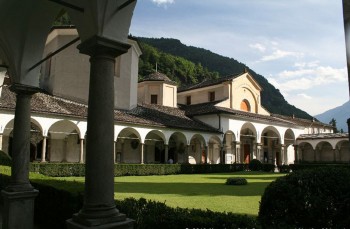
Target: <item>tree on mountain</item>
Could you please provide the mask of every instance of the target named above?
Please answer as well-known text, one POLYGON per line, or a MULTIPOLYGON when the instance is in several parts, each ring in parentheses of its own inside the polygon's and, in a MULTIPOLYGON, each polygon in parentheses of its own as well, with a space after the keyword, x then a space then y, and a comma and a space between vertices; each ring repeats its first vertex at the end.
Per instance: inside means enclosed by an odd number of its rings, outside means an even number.
POLYGON ((333 117, 329 123, 333 128, 333 132, 336 133, 338 133, 339 132, 336 125, 336 121, 333 117))

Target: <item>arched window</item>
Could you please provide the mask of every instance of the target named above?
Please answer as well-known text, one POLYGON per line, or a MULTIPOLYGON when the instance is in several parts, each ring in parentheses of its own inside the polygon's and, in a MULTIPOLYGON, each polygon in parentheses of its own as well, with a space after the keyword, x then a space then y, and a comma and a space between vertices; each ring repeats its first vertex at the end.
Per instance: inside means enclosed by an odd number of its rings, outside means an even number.
POLYGON ((249 104, 248 100, 244 99, 241 103, 240 108, 243 112, 244 111, 250 112, 251 110, 250 104, 249 104))

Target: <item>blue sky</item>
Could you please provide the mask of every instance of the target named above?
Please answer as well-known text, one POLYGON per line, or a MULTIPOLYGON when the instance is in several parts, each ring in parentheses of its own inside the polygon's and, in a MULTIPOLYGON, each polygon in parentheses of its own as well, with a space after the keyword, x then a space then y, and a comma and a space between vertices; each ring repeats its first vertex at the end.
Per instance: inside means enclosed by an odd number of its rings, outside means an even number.
POLYGON ((313 116, 340 105, 349 100, 349 92, 347 77, 344 31, 341 0, 196 0, 138 0, 129 32, 134 36, 175 38, 181 40, 184 44, 207 49, 224 56, 231 57, 247 65, 256 72, 266 77, 275 87, 279 89, 289 103, 306 111, 313 116))

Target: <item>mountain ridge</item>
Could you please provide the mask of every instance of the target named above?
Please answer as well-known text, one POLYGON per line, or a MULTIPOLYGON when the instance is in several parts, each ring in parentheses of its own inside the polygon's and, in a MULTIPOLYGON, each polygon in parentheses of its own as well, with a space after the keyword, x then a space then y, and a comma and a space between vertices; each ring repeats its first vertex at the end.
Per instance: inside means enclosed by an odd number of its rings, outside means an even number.
POLYGON ((339 131, 343 130, 344 132, 348 132, 347 119, 350 118, 349 112, 350 110, 350 100, 349 100, 342 105, 331 109, 324 112, 315 116, 316 118, 325 123, 329 123, 333 117, 336 121, 336 124, 337 128, 339 131))
MULTIPOLYGON (((188 60, 196 65, 199 65, 210 72, 210 77, 216 77, 214 72, 218 73, 218 77, 223 77, 237 73, 242 73, 245 69, 251 73, 263 89, 261 95, 262 106, 266 108, 269 112, 289 116, 294 116, 312 120, 313 117, 306 112, 288 103, 278 89, 268 82, 265 77, 257 73, 244 64, 232 58, 219 55, 203 48, 200 48, 183 44, 180 40, 172 38, 156 38, 136 37, 142 47, 146 46, 147 47, 145 55, 141 55, 142 64, 141 62, 140 72, 141 76, 152 70, 148 68, 147 70, 142 68, 146 65, 151 66, 156 63, 149 63, 150 60, 157 61, 157 55, 161 57, 165 53, 188 60), (149 45, 160 52, 151 58, 148 52, 149 45)), ((168 71, 162 73, 169 74, 168 78, 175 78, 177 82, 183 77, 178 77, 175 72, 168 71)), ((158 61, 162 61, 162 59, 158 57, 158 61)), ((198 79, 202 81, 204 77, 198 79)))

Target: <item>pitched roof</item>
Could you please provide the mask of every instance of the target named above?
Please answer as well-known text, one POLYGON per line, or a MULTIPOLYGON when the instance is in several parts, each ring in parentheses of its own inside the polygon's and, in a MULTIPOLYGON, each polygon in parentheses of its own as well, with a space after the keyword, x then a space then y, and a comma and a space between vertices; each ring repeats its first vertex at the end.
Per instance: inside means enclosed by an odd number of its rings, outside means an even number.
POLYGON ((197 120, 191 119, 190 117, 186 116, 185 111, 178 108, 175 108, 158 105, 152 104, 139 104, 137 107, 129 111, 115 110, 115 120, 124 123, 131 123, 145 125, 158 126, 165 127, 178 128, 190 130, 197 130, 209 132, 213 132, 220 133, 218 130, 204 123, 197 120))
POLYGON ((162 81, 172 85, 177 85, 177 83, 171 80, 164 74, 159 72, 156 72, 152 73, 144 77, 144 79, 139 81, 139 82, 154 81, 162 81))
POLYGON ((199 83, 192 85, 182 87, 178 89, 178 92, 182 92, 195 89, 206 87, 223 83, 223 82, 230 81, 236 78, 237 78, 242 75, 246 73, 245 72, 243 73, 236 74, 225 76, 226 77, 221 77, 217 79, 213 79, 205 80, 199 83))
POLYGON ((300 126, 307 127, 311 127, 309 126, 315 127, 319 127, 323 128, 324 127, 333 128, 330 124, 326 124, 319 121, 315 119, 312 120, 299 118, 292 116, 287 116, 276 114, 270 114, 274 117, 280 118, 286 120, 292 121, 293 122, 300 126))
MULTIPOLYGON (((156 105, 149 105, 139 104, 137 107, 129 111, 123 110, 115 110, 115 122, 131 124, 152 126, 161 127, 166 127, 182 129, 215 133, 220 133, 218 130, 206 124, 186 116, 184 111, 180 109, 156 105)), ((61 115, 75 117, 86 118, 88 106, 84 104, 82 104, 65 99, 41 93, 37 93, 33 95, 31 102, 32 113, 61 115)), ((11 110, 12 112, 15 108, 15 100, 16 102, 15 94, 9 90, 8 86, 3 86, 2 93, 0 99, 0 109, 11 110)))
POLYGON ((215 102, 210 102, 202 104, 188 105, 182 105, 181 107, 185 112, 187 116, 191 117, 199 115, 214 114, 228 114, 235 117, 263 122, 267 122, 273 124, 295 125, 295 123, 291 121, 276 117, 248 112, 217 106, 215 105, 217 104, 221 102, 222 101, 213 101, 215 102))
POLYGON ((318 134, 303 134, 298 137, 297 140, 316 139, 326 139, 343 138, 347 138, 349 137, 349 133, 322 133, 318 134))

